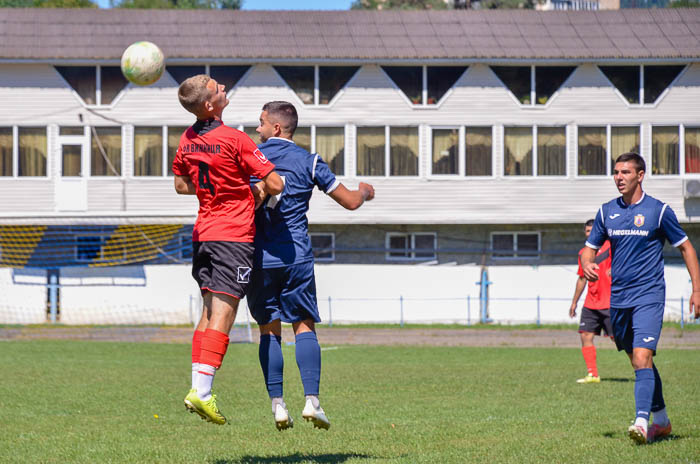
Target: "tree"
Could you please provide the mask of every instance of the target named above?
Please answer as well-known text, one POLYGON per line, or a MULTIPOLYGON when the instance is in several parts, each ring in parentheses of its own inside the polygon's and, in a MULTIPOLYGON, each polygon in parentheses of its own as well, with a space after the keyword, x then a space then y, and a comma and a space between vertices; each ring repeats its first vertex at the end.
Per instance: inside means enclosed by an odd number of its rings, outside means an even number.
POLYGON ((115 8, 128 8, 151 9, 240 9, 244 0, 110 0, 111 6, 115 8))
POLYGON ((0 8, 35 8, 33 7, 42 8, 96 8, 99 6, 90 0, 0 0, 0 8))
POLYGON ((436 9, 446 9, 450 6, 443 0, 354 0, 351 5, 351 9, 378 10, 398 9, 407 10, 436 9))
POLYGON ((700 8, 700 0, 672 0, 669 6, 672 8, 700 8))

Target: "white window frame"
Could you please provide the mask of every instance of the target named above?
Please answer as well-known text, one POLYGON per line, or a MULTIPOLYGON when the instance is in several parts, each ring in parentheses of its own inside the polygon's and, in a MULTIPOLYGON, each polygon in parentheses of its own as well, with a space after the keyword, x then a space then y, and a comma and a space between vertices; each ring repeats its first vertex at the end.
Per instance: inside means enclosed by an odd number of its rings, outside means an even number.
POLYGON ((539 260, 542 251, 541 246, 542 245, 541 238, 541 231, 492 231, 490 234, 490 238, 491 260, 539 260), (518 234, 529 235, 537 235, 537 254, 530 256, 518 256, 518 234), (494 235, 513 235, 513 256, 495 256, 494 241, 494 235))
POLYGON ((578 124, 574 126, 574 142, 575 147, 574 152, 574 178, 581 179, 596 179, 607 178, 613 174, 612 172, 614 167, 612 164, 611 148, 612 144, 612 127, 635 127, 638 129, 640 137, 640 152, 640 156, 644 153, 645 145, 642 128, 642 123, 638 124, 614 124, 588 125, 578 124), (579 143, 579 127, 603 127, 606 131, 606 174, 600 175, 582 175, 578 173, 579 143))
POLYGON ((311 149, 310 151, 312 154, 317 153, 317 145, 316 141, 317 133, 317 128, 335 128, 343 130, 344 149, 343 170, 342 176, 334 172, 333 174, 340 178, 344 178, 348 177, 347 168, 348 151, 347 148, 347 125, 340 125, 322 124, 320 125, 311 125, 311 149))
MULTIPOLYGON (((329 108, 333 106, 340 97, 344 94, 347 87, 351 84, 362 69, 362 65, 321 65, 317 64, 313 65, 303 64, 273 63, 270 66, 275 74, 278 76, 285 86, 294 96, 298 104, 304 107, 308 107, 329 108), (283 77, 276 71, 275 66, 288 66, 313 67, 314 73, 313 96, 313 103, 304 103, 283 77), (327 104, 320 104, 320 66, 327 67, 359 67, 345 84, 333 97, 327 104)), ((242 79, 247 73, 240 78, 242 79)))
POLYGON ((86 135, 87 169, 87 175, 82 177, 98 181, 98 182, 125 178, 124 165, 124 156, 126 152, 125 147, 125 137, 124 126, 99 126, 85 126, 86 135), (120 163, 119 162, 120 175, 111 175, 97 176, 92 174, 92 144, 94 136, 92 129, 111 128, 118 128, 120 129, 121 148, 120 163))
POLYGON ((433 103, 428 103, 428 78, 427 73, 428 67, 442 67, 435 65, 416 65, 407 64, 406 67, 417 67, 421 68, 422 76, 421 103, 413 103, 384 70, 383 66, 397 66, 394 64, 389 64, 385 63, 379 65, 380 70, 391 83, 394 88, 398 91, 406 103, 413 109, 435 109, 441 107, 444 101, 452 94, 455 84, 470 70, 472 66, 468 64, 448 64, 445 66, 464 66, 466 68, 453 84, 437 102, 433 103))
MULTIPOLYGON (((576 72, 578 68, 578 65, 573 65, 574 69, 571 73, 562 83, 556 91, 550 97, 545 104, 536 104, 536 67, 546 68, 547 66, 530 65, 530 103, 528 104, 521 103, 506 84, 498 76, 489 66, 489 69, 507 91, 511 99, 520 107, 524 109, 540 109, 540 110, 548 108, 550 105, 560 93, 560 89, 565 86, 576 72)), ((494 64, 494 66, 511 67, 524 67, 514 64, 494 64)), ((567 64, 559 64, 555 66, 567 66, 567 64)))
POLYGON ((381 178, 404 179, 416 179, 421 177, 422 168, 421 165, 422 157, 421 148, 423 145, 423 132, 420 125, 355 125, 355 136, 354 145, 355 149, 354 156, 355 176, 359 178, 367 178, 374 179, 381 178), (356 129, 364 127, 384 127, 385 137, 384 164, 384 168, 385 174, 376 176, 364 175, 357 174, 357 164, 358 145, 357 141, 358 137, 356 129), (391 127, 402 128, 415 128, 418 133, 418 169, 416 175, 390 175, 391 167, 391 147, 390 143, 391 137, 391 127))
POLYGON ((309 235, 310 239, 315 236, 319 237, 322 236, 331 236, 331 251, 330 249, 331 257, 314 257, 314 261, 322 263, 330 262, 334 262, 336 258, 335 253, 335 232, 310 232, 309 235))
POLYGON ((48 126, 38 125, 3 125, 2 127, 11 129, 12 133, 12 172, 10 176, 0 176, 0 181, 12 179, 16 180, 19 179, 32 182, 43 181, 52 177, 51 168, 52 170, 52 154, 51 150, 52 142, 51 134, 48 126), (19 128, 45 128, 47 140, 46 151, 46 175, 42 176, 19 176, 19 128))
POLYGON ((385 236, 385 247, 387 251, 385 253, 385 259, 388 261, 417 261, 421 262, 435 260, 437 259, 437 232, 387 232, 385 236), (415 239, 416 235, 433 235, 433 255, 430 257, 416 257, 415 239), (409 248, 406 250, 409 256, 403 257, 391 256, 390 247, 390 241, 392 237, 404 237, 408 238, 409 248))
POLYGON ((644 67, 646 64, 651 65, 664 65, 673 66, 674 64, 662 63, 645 63, 632 65, 621 63, 597 63, 596 67, 601 75, 610 85, 615 93, 623 102, 627 107, 634 108, 656 108, 664 99, 670 90, 687 71, 690 67, 690 64, 686 63, 675 64, 676 65, 682 65, 684 67, 659 96, 655 102, 651 103, 644 103, 644 67), (630 103, 600 68, 600 66, 639 66, 639 78, 640 86, 638 95, 639 103, 630 103))
POLYGON ((503 125, 501 145, 503 147, 502 152, 502 165, 501 176, 505 179, 518 179, 537 178, 543 180, 549 179, 554 180, 561 180, 569 177, 568 167, 569 163, 568 156, 568 143, 565 143, 565 173, 561 175, 538 175, 538 127, 549 128, 565 128, 565 141, 569 141, 569 130, 568 125, 546 125, 503 125), (505 172, 505 130, 508 128, 519 128, 522 127, 532 127, 532 175, 507 175, 505 172))
POLYGON ((87 104, 78 93, 62 75, 52 65, 54 71, 70 90, 74 96, 84 108, 93 109, 113 109, 119 102, 128 89, 134 85, 127 79, 127 83, 114 98, 110 104, 101 104, 102 91, 101 84, 102 84, 101 73, 102 64, 92 65, 89 64, 85 65, 81 64, 75 66, 85 66, 90 67, 94 66, 96 69, 96 85, 95 104, 87 104))
POLYGON ((700 172, 696 173, 686 173, 685 152, 685 135, 686 129, 691 128, 700 128, 700 122, 696 123, 686 124, 679 124, 680 128, 680 146, 681 144, 680 153, 680 160, 681 176, 691 178, 696 178, 700 177, 700 172))
MULTIPOLYGON (((678 123, 658 124, 652 123, 649 127, 649 134, 648 139, 649 147, 648 151, 649 159, 644 161, 647 163, 647 170, 646 175, 657 178, 661 178, 676 179, 686 175, 685 170, 685 124, 678 123), (679 174, 652 174, 654 157, 653 148, 653 133, 654 127, 671 127, 673 126, 678 126, 679 144, 679 148, 678 152, 679 160, 679 174)), ((687 174, 690 177, 700 176, 700 173, 687 174)), ((689 126, 692 127, 700 127, 700 122, 695 126, 689 126)), ((641 143, 641 136, 640 138, 640 145, 641 143)))
POLYGON ((168 175, 169 167, 167 164, 167 153, 168 147, 167 143, 168 127, 167 125, 133 125, 131 133, 131 151, 130 149, 131 157, 131 169, 130 178, 135 179, 154 179, 171 178, 173 177, 168 175), (161 175, 135 175, 135 147, 136 129, 145 127, 161 127, 161 136, 162 140, 161 147, 161 175))

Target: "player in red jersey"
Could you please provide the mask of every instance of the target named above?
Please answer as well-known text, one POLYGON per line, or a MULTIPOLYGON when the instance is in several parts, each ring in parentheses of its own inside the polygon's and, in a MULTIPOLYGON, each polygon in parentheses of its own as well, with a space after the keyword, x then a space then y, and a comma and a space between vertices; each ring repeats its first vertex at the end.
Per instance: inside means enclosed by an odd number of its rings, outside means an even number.
POLYGON ((211 391, 215 372, 220 367, 229 342, 228 334, 234 322, 240 298, 244 296, 249 283, 254 249, 254 198, 250 186, 250 176, 265 180, 264 187, 267 194, 277 196, 283 189, 283 180, 273 171, 274 167, 246 134, 224 125, 221 119, 223 109, 229 104, 224 87, 206 75, 196 75, 185 80, 179 87, 178 96, 183 107, 197 117, 197 121, 182 134, 172 168, 176 193, 198 195, 199 209, 193 232, 193 255, 192 274, 199 285, 203 296, 203 309, 201 318, 194 332, 192 346, 192 387, 184 401, 187 409, 200 415, 203 419, 222 425, 227 421, 216 406, 216 397, 211 391))
MULTIPOLYGON (((592 282, 588 282, 588 290, 581 314, 579 329, 582 345, 582 353, 588 372, 585 377, 577 380, 578 383, 599 383, 600 379, 597 368, 596 355, 596 349, 593 336, 601 334, 601 329, 608 336, 613 336, 610 314, 611 277, 610 273, 611 265, 610 242, 606 241, 598 251, 595 261, 598 265, 599 280, 592 282)), ((575 291, 569 313, 571 318, 576 317, 576 310, 579 299, 586 285, 586 281, 581 264, 580 257, 583 249, 579 253, 579 259, 578 276, 575 291)), ((592 219, 586 222, 584 230, 587 239, 590 234, 595 220, 592 219)))

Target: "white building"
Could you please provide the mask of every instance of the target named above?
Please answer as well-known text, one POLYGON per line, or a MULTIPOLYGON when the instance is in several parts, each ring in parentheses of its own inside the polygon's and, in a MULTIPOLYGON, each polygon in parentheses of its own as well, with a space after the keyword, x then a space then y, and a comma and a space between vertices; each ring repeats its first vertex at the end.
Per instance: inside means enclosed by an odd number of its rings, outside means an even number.
POLYGON ((253 135, 262 104, 273 99, 294 102, 301 118, 296 142, 320 153, 349 187, 366 180, 376 186, 377 200, 350 214, 321 194, 313 195, 309 219, 321 262, 368 264, 445 263, 488 265, 575 264, 583 222, 592 217, 599 205, 617 194, 610 177, 613 158, 626 151, 639 151, 649 164, 645 190, 669 203, 694 240, 700 227, 700 9, 575 12, 502 11, 342 11, 314 12, 0 9, 0 197, 0 264, 16 267, 47 266, 51 245, 55 266, 187 261, 188 230, 196 215, 196 198, 175 195, 169 167, 180 132, 194 121, 177 101, 177 84, 194 73, 207 72, 228 87, 230 104, 224 113, 224 121, 253 135), (155 85, 141 88, 126 83, 118 69, 121 52, 136 39, 157 43, 167 55, 167 71, 155 85), (167 255, 138 253, 115 237, 131 234, 136 224, 144 240, 137 248, 168 249, 167 255), (13 247, 19 236, 26 238, 19 252, 13 247), (60 243, 47 239, 55 232, 60 243))

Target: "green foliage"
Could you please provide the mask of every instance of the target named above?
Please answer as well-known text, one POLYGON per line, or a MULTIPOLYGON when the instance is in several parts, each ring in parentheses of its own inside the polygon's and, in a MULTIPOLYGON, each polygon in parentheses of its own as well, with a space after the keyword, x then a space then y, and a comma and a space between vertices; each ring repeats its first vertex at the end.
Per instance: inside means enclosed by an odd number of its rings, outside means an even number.
POLYGON ((111 6, 115 8, 161 9, 240 9, 244 0, 112 0, 111 6))
POLYGON ((400 9, 404 10, 447 9, 448 6, 444 0, 354 0, 351 5, 351 9, 376 10, 383 10, 400 9))
POLYGON ((700 0, 674 0, 668 5, 672 8, 700 8, 700 0))
POLYGON ((625 432, 634 415, 634 376, 627 357, 611 349, 599 349, 597 359, 603 382, 596 385, 577 385, 574 380, 586 373, 580 349, 540 349, 494 348, 341 346, 323 352, 322 403, 332 423, 330 431, 315 430, 300 418, 304 397, 294 357, 294 347, 285 345, 285 399, 296 422, 292 430, 276 432, 254 344, 232 344, 214 384, 222 412, 232 419, 230 426, 215 426, 187 413, 182 403, 190 383, 190 347, 184 344, 115 343, 95 341, 40 341, 18 340, 2 342, 0 361, 0 447, 0 463, 152 463, 369 463, 567 463, 571 462, 662 463, 697 462, 700 431, 697 422, 700 412, 698 377, 700 358, 694 350, 661 350, 655 360, 664 381, 664 392, 673 426, 671 439, 643 447, 632 444, 625 432))
POLYGON ((90 0, 0 0, 0 8, 32 8, 36 7, 41 8, 96 8, 99 6, 90 0))
POLYGON ((484 9, 534 9, 537 0, 481 0, 481 8, 484 9))

